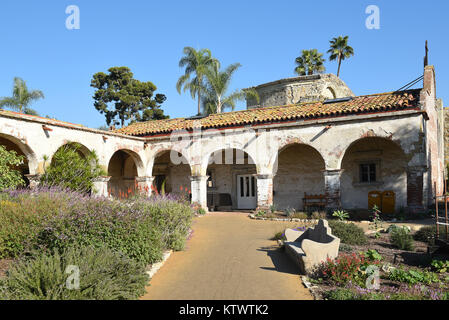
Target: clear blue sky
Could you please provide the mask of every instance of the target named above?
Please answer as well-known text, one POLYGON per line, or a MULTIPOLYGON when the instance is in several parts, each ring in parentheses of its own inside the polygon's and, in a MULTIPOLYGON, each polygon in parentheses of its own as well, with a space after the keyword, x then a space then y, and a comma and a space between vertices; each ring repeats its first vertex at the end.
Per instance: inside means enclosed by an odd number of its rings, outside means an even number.
MULTIPOLYGON (((113 66, 129 66, 138 80, 152 81, 167 98, 162 108, 171 118, 190 116, 196 113, 196 104, 187 93, 179 96, 174 85, 183 71, 177 66, 184 46, 209 48, 223 66, 239 61, 242 65, 232 82, 232 88, 243 88, 293 76, 294 60, 302 49, 316 48, 322 52, 327 51, 330 38, 340 35, 348 35, 350 45, 354 48, 355 56, 342 64, 341 77, 356 95, 393 91, 421 75, 423 70, 424 42, 429 40, 430 64, 436 65, 437 95, 443 99, 445 105, 449 105, 449 42, 447 18, 449 14, 449 1, 442 0, 414 1, 360 1, 244 0, 208 1, 202 0, 126 1, 78 0, 38 1, 2 0, 0 6, 0 37, 2 45, 0 55, 0 96, 11 95, 13 77, 18 76, 26 80, 29 88, 42 90, 46 97, 31 106, 41 114, 95 128, 105 123, 104 117, 94 109, 92 96, 94 91, 89 85, 93 74, 113 66), (365 7, 375 3, 380 9, 380 30, 368 30, 365 26, 365 7), (80 9, 80 30, 66 30, 65 23, 67 16, 65 10, 68 5, 77 5, 80 9)), ((326 72, 336 73, 337 63, 326 61, 326 72)), ((237 110, 244 108, 245 103, 241 102, 237 110)))

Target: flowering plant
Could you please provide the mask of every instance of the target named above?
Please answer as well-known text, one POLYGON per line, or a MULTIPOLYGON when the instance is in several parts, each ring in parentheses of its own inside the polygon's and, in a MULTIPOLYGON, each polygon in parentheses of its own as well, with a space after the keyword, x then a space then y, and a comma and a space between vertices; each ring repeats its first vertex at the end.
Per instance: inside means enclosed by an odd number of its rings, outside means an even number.
POLYGON ((345 284, 351 281, 359 284, 364 286, 367 276, 366 270, 369 265, 378 265, 380 261, 367 258, 362 254, 358 254, 354 253, 352 254, 344 254, 340 255, 335 259, 333 260, 329 258, 327 260, 322 266, 321 272, 323 277, 328 279, 332 282, 339 284, 345 284))

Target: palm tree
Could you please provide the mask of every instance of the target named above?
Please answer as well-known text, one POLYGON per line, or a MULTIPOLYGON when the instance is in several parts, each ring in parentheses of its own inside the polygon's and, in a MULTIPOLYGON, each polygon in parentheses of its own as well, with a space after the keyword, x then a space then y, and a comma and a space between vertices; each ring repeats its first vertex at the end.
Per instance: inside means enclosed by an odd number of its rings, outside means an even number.
POLYGON ((35 100, 42 98, 44 98, 44 94, 39 90, 35 90, 29 91, 27 87, 26 83, 22 78, 15 77, 14 80, 13 93, 12 97, 3 97, 0 101, 0 110, 4 107, 9 107, 16 110, 20 112, 25 111, 25 114, 29 109, 31 113, 33 110, 27 107, 35 100))
POLYGON ((319 53, 317 49, 313 49, 309 50, 302 50, 302 55, 296 58, 295 61, 297 65, 295 72, 299 75, 311 75, 315 73, 324 72, 325 70, 324 63, 325 59, 322 58, 323 54, 319 53))
POLYGON ((204 75, 204 70, 211 66, 214 63, 218 63, 218 61, 212 57, 209 49, 202 49, 198 51, 191 47, 186 47, 183 49, 184 55, 180 60, 178 66, 182 68, 185 67, 185 74, 178 79, 176 86, 178 93, 181 93, 181 87, 185 91, 189 90, 193 99, 198 98, 198 114, 202 113, 201 112, 201 98, 203 85, 204 75), (190 80, 190 76, 195 73, 195 77, 190 80))
POLYGON ((326 52, 330 54, 329 60, 331 61, 338 60, 338 66, 337 77, 339 77, 339 74, 341 65, 341 61, 354 55, 354 51, 352 47, 348 45, 348 36, 344 37, 340 36, 337 38, 333 38, 330 42, 330 49, 326 52))
POLYGON ((237 69, 241 66, 239 63, 232 64, 223 71, 220 71, 220 67, 218 63, 215 63, 204 71, 205 79, 205 84, 203 92, 204 97, 203 106, 204 112, 205 114, 218 113, 222 113, 224 109, 229 108, 234 109, 237 101, 250 97, 256 99, 259 103, 259 97, 255 89, 237 90, 230 94, 226 95, 228 89, 233 75, 237 69))

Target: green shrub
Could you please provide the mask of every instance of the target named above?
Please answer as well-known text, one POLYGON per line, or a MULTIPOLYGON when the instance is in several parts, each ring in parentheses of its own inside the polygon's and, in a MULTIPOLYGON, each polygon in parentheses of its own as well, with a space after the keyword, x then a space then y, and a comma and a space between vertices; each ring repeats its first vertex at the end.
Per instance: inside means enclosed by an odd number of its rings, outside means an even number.
POLYGON ((391 231, 390 236, 390 242, 396 247, 402 250, 411 251, 415 250, 414 249, 414 243, 412 235, 411 235, 409 230, 405 228, 396 228, 391 231))
POLYGON ((373 249, 369 249, 363 253, 364 257, 372 261, 380 261, 382 260, 382 256, 375 250, 373 249))
POLYGON ((326 219, 327 215, 326 212, 322 211, 314 211, 313 213, 312 211, 311 218, 314 219, 326 219))
POLYGON ((20 186, 24 186, 25 184, 20 172, 15 169, 22 164, 24 160, 24 157, 19 155, 13 150, 7 151, 5 147, 0 145, 0 190, 10 189, 14 189, 20 186))
POLYGON ((27 250, 35 246, 37 241, 36 236, 44 227, 48 217, 55 215, 66 209, 66 204, 64 199, 51 193, 40 193, 39 196, 31 196, 30 191, 14 191, 14 196, 5 193, 1 194, 3 199, 0 203, 0 258, 13 258, 17 257, 27 250))
POLYGON ((279 231, 278 233, 277 231, 271 240, 281 240, 285 239, 284 231, 279 231))
POLYGON ((388 279, 395 281, 403 282, 409 284, 413 285, 419 283, 429 284, 439 282, 439 279, 436 273, 425 271, 415 270, 409 269, 411 270, 406 270, 397 268, 392 270, 388 275, 388 279))
POLYGON ((68 188, 75 191, 84 192, 88 192, 92 191, 93 185, 93 180, 104 173, 99 164, 98 159, 95 153, 91 152, 84 154, 80 151, 81 146, 77 143, 69 143, 58 149, 54 155, 50 165, 42 176, 41 181, 42 185, 49 186, 58 186, 64 188, 68 188))
POLYGON ((30 191, 23 191, 10 197, 10 202, 18 204, 14 206, 1 206, 0 211, 0 250, 3 258, 14 258, 20 256, 24 251, 40 248, 62 251, 71 246, 90 246, 101 247, 105 246, 123 253, 141 263, 150 264, 160 260, 164 249, 182 250, 188 233, 194 212, 188 203, 176 201, 165 197, 154 198, 150 200, 137 198, 126 202, 92 197, 73 192, 50 189, 36 192, 30 191))
POLYGON ((304 220, 309 218, 310 217, 306 214, 308 213, 302 212, 294 212, 289 215, 289 218, 296 219, 300 219, 304 220))
POLYGON ((145 287, 149 280, 144 268, 133 260, 120 253, 115 252, 107 248, 83 247, 85 248, 70 248, 61 253, 36 253, 30 258, 20 260, 11 266, 6 277, 0 285, 0 299, 31 300, 81 300, 88 299, 103 300, 136 299, 145 293, 145 287), (75 266, 79 268, 79 287, 71 289, 67 284, 76 285, 76 282, 67 277, 75 275, 74 270, 67 269, 68 266, 75 266))
POLYGON ((353 290, 345 288, 337 288, 326 293, 326 298, 330 300, 357 300, 359 299, 355 292, 353 290))
POLYGON ((332 282, 339 285, 347 284, 348 282, 357 283, 364 286, 368 275, 364 272, 369 265, 378 265, 381 261, 368 259, 362 254, 351 253, 353 254, 340 254, 337 258, 333 259, 328 258, 319 268, 318 274, 321 274, 323 278, 329 279, 332 282))
POLYGON ((153 224, 162 234, 162 243, 165 249, 181 250, 184 249, 186 238, 189 232, 193 217, 193 211, 188 203, 184 202, 163 199, 151 201, 144 199, 135 202, 130 209, 140 211, 149 217, 150 220, 153 224))
POLYGON ((332 220, 328 222, 332 230, 332 234, 339 238, 340 238, 341 242, 346 244, 353 245, 362 245, 366 244, 368 240, 362 228, 359 227, 352 223, 345 223, 338 221, 332 221, 332 220))
POLYGON ((435 259, 436 260, 432 260, 431 264, 432 268, 433 269, 437 272, 441 273, 445 273, 449 271, 449 262, 447 259, 446 261, 435 259))
POLYGON ((284 212, 287 217, 291 217, 291 215, 292 215, 297 212, 296 211, 294 208, 289 207, 287 208, 286 208, 284 212))
POLYGON ((349 215, 346 211, 342 210, 337 210, 333 212, 332 216, 337 218, 337 219, 341 221, 345 221, 349 219, 349 215))
MULTIPOLYGON (((425 242, 431 244, 433 244, 436 233, 436 229, 435 225, 431 225, 433 226, 427 226, 423 227, 414 234, 413 238, 417 241, 425 242)), ((441 225, 439 230, 440 234, 444 234, 445 232, 445 227, 441 225)))
POLYGON ((352 247, 349 245, 345 244, 341 242, 339 246, 339 252, 348 253, 352 252, 352 247))

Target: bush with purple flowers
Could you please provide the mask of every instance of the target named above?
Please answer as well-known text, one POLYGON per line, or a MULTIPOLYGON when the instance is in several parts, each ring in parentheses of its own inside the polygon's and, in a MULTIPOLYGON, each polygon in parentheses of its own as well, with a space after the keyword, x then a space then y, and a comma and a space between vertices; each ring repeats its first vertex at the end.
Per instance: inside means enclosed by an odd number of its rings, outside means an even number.
POLYGON ((138 197, 125 201, 112 200, 105 198, 97 198, 71 191, 54 188, 49 188, 36 191, 24 190, 0 194, 0 200, 7 201, 8 205, 0 207, 0 258, 14 258, 34 249, 62 251, 73 246, 86 246, 101 247, 105 246, 115 251, 120 252, 140 263, 151 264, 161 259, 163 250, 167 249, 182 250, 193 216, 193 211, 187 202, 179 201, 168 196, 147 199, 138 197))

